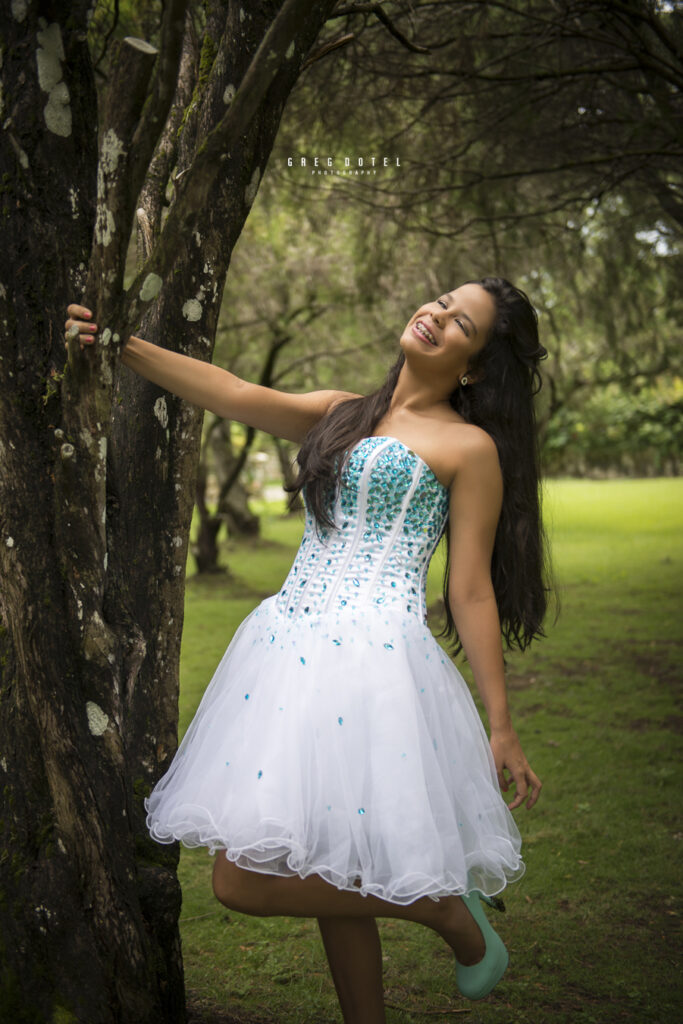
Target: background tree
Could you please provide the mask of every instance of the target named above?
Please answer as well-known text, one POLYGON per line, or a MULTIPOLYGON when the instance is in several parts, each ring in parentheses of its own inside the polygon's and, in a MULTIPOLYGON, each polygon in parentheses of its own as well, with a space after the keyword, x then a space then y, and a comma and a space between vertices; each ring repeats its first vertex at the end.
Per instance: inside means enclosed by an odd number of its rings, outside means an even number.
MULTIPOLYGON (((347 142, 352 153, 363 140, 400 150, 403 169, 398 190, 370 180, 363 201, 383 204, 406 227, 427 231, 438 237, 476 227, 484 240, 492 223, 507 229, 555 211, 565 211, 625 189, 640 198, 640 208, 680 230, 683 220, 681 161, 683 154, 682 48, 683 18, 678 5, 652 0, 570 0, 499 3, 494 0, 421 0, 411 3, 339 4, 333 18, 347 44, 330 55, 323 66, 330 101, 319 109, 313 125, 301 133, 295 116, 296 104, 323 69, 320 65, 296 93, 288 122, 291 145, 347 142)), ((342 184, 350 195, 358 195, 355 183, 342 184)))
MULTIPOLYGON (((525 287, 540 311, 542 331, 551 353, 544 370, 548 386, 538 402, 542 427, 552 447, 551 471, 590 469, 591 461, 571 453, 578 436, 566 430, 566 417, 581 423, 583 408, 607 388, 627 401, 648 388, 648 416, 661 415, 662 423, 674 423, 681 348, 680 230, 681 132, 680 54, 683 20, 675 5, 647 2, 609 3, 454 3, 425 0, 421 3, 381 5, 395 32, 391 34, 374 3, 338 5, 333 14, 345 45, 332 52, 296 89, 279 134, 265 187, 271 182, 293 204, 344 212, 354 241, 351 259, 357 270, 358 292, 389 316, 391 303, 409 313, 414 297, 484 273, 499 272, 525 287), (311 176, 310 169, 287 168, 285 155, 352 155, 399 153, 401 172, 361 178, 311 176), (330 101, 318 109, 309 108, 310 90, 324 70, 330 101)), ((612 468, 632 471, 615 441, 612 468)), ((594 468, 610 466, 609 446, 603 446, 594 468)), ((665 427, 657 441, 670 449, 676 437, 665 427)), ((652 456, 651 469, 675 464, 652 456)), ((597 436, 587 430, 581 449, 597 436)))
MULTIPOLYGON (((387 325, 377 331, 378 320, 372 319, 372 333, 358 324, 372 318, 368 302, 359 302, 355 268, 356 258, 348 233, 358 228, 357 218, 336 216, 282 202, 279 190, 268 187, 261 194, 233 254, 218 326, 215 359, 234 373, 267 386, 296 391, 341 387, 368 389, 381 379, 394 337, 387 325)), ((277 455, 283 484, 291 483, 296 474, 292 465, 296 447, 282 440, 262 437, 250 427, 245 431, 236 456, 216 441, 220 428, 210 413, 205 419, 201 480, 202 497, 197 501, 200 521, 195 542, 199 571, 215 571, 218 556, 217 541, 221 525, 240 512, 231 508, 234 489, 241 510, 244 496, 239 477, 257 440, 277 455), (210 473, 220 481, 214 512, 209 510, 205 496, 210 473)), ((239 533, 240 527, 233 517, 232 530, 239 533)))
MULTIPOLYGON (((219 347, 218 358, 251 379, 258 379, 257 358, 268 344, 255 319, 248 320, 248 343, 235 323, 236 311, 250 317, 265 266, 269 282, 310 277, 306 253, 332 251, 349 287, 342 299, 344 314, 333 304, 321 311, 305 340, 311 360, 327 359, 329 344, 358 344, 362 334, 375 340, 391 324, 385 367, 404 313, 408 315, 417 294, 494 269, 523 284, 537 304, 551 352, 539 414, 549 453, 547 469, 555 472, 610 465, 609 444, 593 462, 583 456, 595 433, 580 429, 584 407, 606 386, 622 396, 650 388, 649 417, 661 414, 663 424, 676 421, 668 379, 675 373, 680 345, 680 295, 674 220, 665 215, 675 208, 678 185, 680 94, 666 55, 677 52, 681 20, 666 5, 453 3, 338 4, 329 25, 340 27, 325 56, 300 82, 283 121, 257 205, 264 214, 250 219, 246 252, 259 252, 245 276, 232 269, 229 306, 223 317, 226 335, 236 339, 236 358, 219 347), (288 167, 286 156, 313 158, 312 154, 378 154, 396 147, 401 156, 401 172, 362 179, 312 176, 309 168, 288 167), (315 98, 324 86, 330 99, 322 108, 315 98), (285 237, 277 225, 292 225, 285 237)), ((350 385, 342 362, 324 384, 309 377, 301 386, 351 386, 366 391, 377 379, 367 363, 367 343, 359 383, 350 385)), ((628 470, 614 435, 612 466, 628 470)), ((675 438, 665 426, 657 442, 670 448, 675 438)), ((652 455, 650 468, 675 465, 652 455)), ((317 277, 330 281, 324 259, 317 277)))

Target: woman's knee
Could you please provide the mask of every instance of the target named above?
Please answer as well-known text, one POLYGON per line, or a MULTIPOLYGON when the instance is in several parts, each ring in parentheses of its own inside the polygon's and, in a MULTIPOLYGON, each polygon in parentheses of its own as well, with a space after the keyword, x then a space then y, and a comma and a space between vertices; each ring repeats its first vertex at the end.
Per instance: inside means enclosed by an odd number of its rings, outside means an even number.
POLYGON ((228 908, 240 913, 263 916, 267 913, 264 889, 267 878, 256 873, 239 867, 226 858, 224 851, 219 851, 215 859, 212 880, 214 894, 219 901, 228 908))

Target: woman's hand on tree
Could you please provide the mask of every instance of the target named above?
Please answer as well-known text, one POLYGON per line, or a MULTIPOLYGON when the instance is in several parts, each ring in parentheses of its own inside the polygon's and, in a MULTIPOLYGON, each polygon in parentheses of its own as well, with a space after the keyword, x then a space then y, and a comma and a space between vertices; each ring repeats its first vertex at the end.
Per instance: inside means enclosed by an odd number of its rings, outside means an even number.
POLYGON ((75 304, 70 304, 67 308, 67 312, 70 318, 65 321, 65 345, 68 345, 68 339, 66 333, 74 326, 78 326, 79 330, 79 341, 82 350, 88 344, 93 344, 95 339, 94 335, 97 330, 97 325, 89 322, 92 316, 92 312, 85 307, 75 304))
POLYGON ((490 744, 501 790, 507 792, 513 783, 516 789, 516 794, 509 806, 511 810, 519 806, 526 800, 526 806, 528 810, 537 802, 542 786, 541 781, 531 768, 525 756, 515 730, 511 727, 501 730, 491 730, 490 744))

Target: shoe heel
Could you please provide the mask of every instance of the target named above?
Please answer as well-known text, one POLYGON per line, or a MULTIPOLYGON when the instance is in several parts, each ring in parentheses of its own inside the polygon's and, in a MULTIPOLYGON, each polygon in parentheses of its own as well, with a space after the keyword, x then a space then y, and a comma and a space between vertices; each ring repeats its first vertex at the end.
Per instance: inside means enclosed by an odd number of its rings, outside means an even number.
POLYGON ((462 965, 456 960, 456 978, 458 987, 462 995, 473 1001, 481 999, 488 995, 503 977, 509 962, 508 952, 503 942, 488 921, 480 900, 485 899, 477 890, 462 897, 464 902, 480 929, 485 943, 485 952, 483 958, 475 965, 462 965))
POLYGON ((484 902, 493 909, 499 912, 505 913, 506 909, 505 904, 502 898, 498 896, 488 896, 482 893, 478 893, 480 900, 484 902))

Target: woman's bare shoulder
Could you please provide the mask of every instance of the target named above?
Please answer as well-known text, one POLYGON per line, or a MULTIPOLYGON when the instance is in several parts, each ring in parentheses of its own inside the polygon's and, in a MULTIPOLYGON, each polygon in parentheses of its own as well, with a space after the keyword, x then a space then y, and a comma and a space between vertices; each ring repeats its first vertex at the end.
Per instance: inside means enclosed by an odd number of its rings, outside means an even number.
POLYGON ((453 445, 464 451, 478 453, 497 452, 495 441, 487 431, 475 424, 459 421, 455 421, 448 426, 449 433, 453 440, 453 445))
POLYGON ((454 421, 444 427, 442 449, 448 473, 453 482, 457 476, 472 470, 500 475, 500 467, 497 447, 494 440, 489 433, 477 425, 460 421, 454 421))

